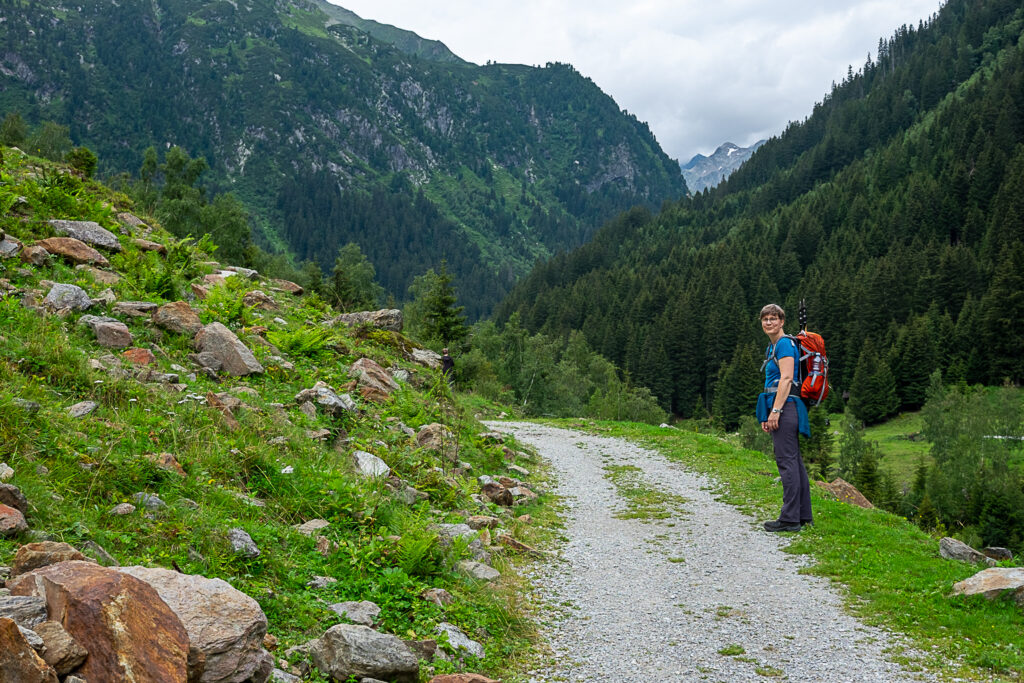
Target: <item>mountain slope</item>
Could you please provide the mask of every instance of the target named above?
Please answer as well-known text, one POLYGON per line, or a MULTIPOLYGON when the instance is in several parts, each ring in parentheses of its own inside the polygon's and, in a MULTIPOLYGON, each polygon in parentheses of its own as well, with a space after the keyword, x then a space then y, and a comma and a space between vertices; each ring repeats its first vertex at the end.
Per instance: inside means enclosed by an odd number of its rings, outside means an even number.
POLYGON ((729 141, 719 146, 711 156, 697 154, 687 163, 681 166, 684 178, 689 189, 693 192, 699 192, 707 188, 714 187, 740 167, 766 141, 762 140, 746 148, 741 148, 729 141))
POLYGON ((664 406, 684 415, 711 409, 735 424, 757 387, 756 370, 764 345, 755 315, 762 305, 775 300, 791 310, 790 329, 795 332, 795 302, 808 299, 811 328, 823 333, 829 345, 835 399, 848 390, 855 399, 871 373, 884 368, 899 406, 921 406, 931 370, 941 369, 948 380, 995 383, 1024 380, 1019 348, 1024 348, 1024 204, 1024 50, 1021 43, 1024 15, 1019 3, 995 0, 950 0, 934 19, 916 29, 904 27, 882 45, 881 57, 837 86, 807 120, 763 145, 746 164, 715 190, 671 206, 656 216, 634 211, 615 220, 582 249, 538 267, 501 307, 502 318, 518 310, 525 326, 557 335, 580 329, 589 343, 658 395, 664 406))
POLYGON ((356 240, 381 273, 389 273, 381 283, 401 301, 412 278, 446 257, 472 317, 481 315, 539 258, 582 244, 605 219, 637 203, 655 206, 686 191, 678 166, 663 153, 646 125, 625 114, 598 87, 566 65, 553 64, 542 68, 502 65, 483 66, 418 58, 340 21, 342 10, 308 2, 164 0, 115 6, 100 0, 86 0, 72 13, 55 1, 1 3, 0 39, 6 47, 0 63, 0 109, 21 112, 28 120, 52 119, 70 126, 72 139, 97 151, 105 173, 138 168, 145 147, 175 144, 210 161, 210 189, 234 191, 256 215, 267 241, 291 246, 300 258, 315 258, 329 270, 340 245, 356 240), (331 208, 354 206, 371 218, 357 221, 331 208), (411 226, 398 218, 407 214, 421 217, 411 226))

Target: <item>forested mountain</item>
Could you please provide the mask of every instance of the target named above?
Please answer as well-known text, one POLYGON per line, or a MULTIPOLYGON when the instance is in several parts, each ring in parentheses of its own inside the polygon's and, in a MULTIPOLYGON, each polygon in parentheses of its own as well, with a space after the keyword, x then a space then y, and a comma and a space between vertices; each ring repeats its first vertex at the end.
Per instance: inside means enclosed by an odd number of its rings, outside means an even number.
POLYGON ((301 259, 315 259, 329 271, 340 247, 353 240, 376 266, 382 285, 401 301, 412 278, 446 259, 472 318, 484 314, 538 258, 582 244, 603 221, 637 204, 657 205, 686 191, 678 165, 661 150, 649 129, 568 65, 550 64, 543 68, 490 64, 482 67, 463 62, 438 43, 357 16, 319 0, 159 0, 122 3, 82 0, 71 6, 59 0, 0 0, 0 115, 18 111, 31 124, 48 119, 70 127, 71 140, 98 153, 101 175, 140 169, 145 148, 178 145, 194 157, 204 156, 212 169, 204 178, 212 191, 232 190, 255 216, 267 244, 288 246, 301 259))
POLYGON ((803 297, 809 302, 810 328, 823 333, 829 346, 836 396, 848 393, 869 421, 924 402, 929 374, 939 368, 947 380, 992 383, 1024 381, 1024 11, 1019 0, 949 0, 938 14, 917 26, 902 26, 857 73, 851 69, 807 118, 766 143, 723 185, 667 207, 657 214, 635 209, 604 226, 590 244, 538 266, 501 307, 499 321, 517 312, 527 329, 560 335, 580 329, 588 343, 653 391, 665 407, 685 416, 710 408, 728 424, 749 412, 765 343, 756 315, 764 303, 779 302, 790 312, 789 331, 796 332, 796 302, 803 297))

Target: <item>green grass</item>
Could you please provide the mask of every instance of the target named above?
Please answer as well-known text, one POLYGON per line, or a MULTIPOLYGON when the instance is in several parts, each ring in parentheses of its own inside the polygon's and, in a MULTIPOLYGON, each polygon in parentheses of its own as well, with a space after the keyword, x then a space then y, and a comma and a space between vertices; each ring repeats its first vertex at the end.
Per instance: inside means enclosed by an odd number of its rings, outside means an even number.
MULTIPOLYGON (((913 482, 916 470, 922 458, 931 465, 932 459, 929 454, 930 444, 922 436, 923 420, 921 412, 911 412, 901 414, 881 424, 865 428, 865 439, 876 443, 882 456, 879 463, 881 470, 890 474, 898 484, 909 485, 913 482)), ((835 424, 841 424, 841 415, 831 421, 835 424)), ((838 459, 838 443, 835 447, 834 457, 838 459)))
POLYGON ((685 499, 679 496, 667 493, 644 482, 641 469, 631 465, 604 465, 605 478, 609 479, 616 488, 616 492, 624 504, 624 508, 615 513, 615 517, 622 519, 635 519, 644 521, 669 519, 678 515, 685 499))
MULTIPOLYGON (((1024 681, 1024 612, 1013 601, 951 596, 952 584, 976 574, 980 567, 943 559, 938 554, 938 541, 902 518, 879 510, 866 510, 831 500, 814 486, 815 526, 794 536, 786 551, 811 557, 812 565, 804 571, 829 578, 844 588, 848 609, 866 622, 904 634, 923 655, 923 662, 908 661, 910 666, 924 666, 939 673, 942 679, 1024 681)), ((764 454, 736 447, 716 436, 627 423, 561 421, 568 426, 594 429, 604 435, 623 437, 652 448, 698 472, 709 474, 721 483, 719 498, 760 519, 774 515, 779 503, 773 463, 764 454)), ((907 655, 896 653, 897 660, 907 661, 907 655)))

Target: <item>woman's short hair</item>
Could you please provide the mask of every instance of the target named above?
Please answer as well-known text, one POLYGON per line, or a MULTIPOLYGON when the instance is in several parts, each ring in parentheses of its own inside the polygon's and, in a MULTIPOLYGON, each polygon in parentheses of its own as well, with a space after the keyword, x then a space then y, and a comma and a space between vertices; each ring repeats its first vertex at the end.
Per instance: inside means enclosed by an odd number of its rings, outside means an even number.
POLYGON ((784 321, 786 318, 785 313, 781 306, 773 303, 764 306, 761 310, 759 317, 760 320, 769 315, 773 315, 784 321))

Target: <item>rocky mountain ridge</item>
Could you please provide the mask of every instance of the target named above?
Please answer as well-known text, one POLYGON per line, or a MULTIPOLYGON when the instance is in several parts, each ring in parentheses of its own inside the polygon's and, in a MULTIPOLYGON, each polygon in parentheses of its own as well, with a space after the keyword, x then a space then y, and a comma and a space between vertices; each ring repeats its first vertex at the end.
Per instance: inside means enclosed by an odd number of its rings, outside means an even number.
POLYGON ((700 192, 707 188, 714 187, 727 178, 747 160, 767 140, 761 140, 748 147, 742 148, 730 142, 726 142, 721 145, 709 156, 698 154, 685 164, 681 164, 682 173, 691 192, 700 192))

